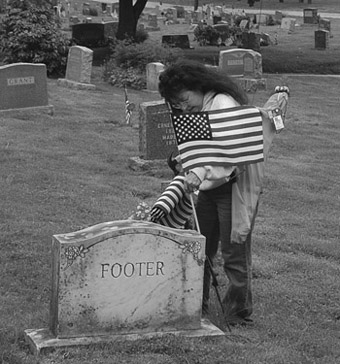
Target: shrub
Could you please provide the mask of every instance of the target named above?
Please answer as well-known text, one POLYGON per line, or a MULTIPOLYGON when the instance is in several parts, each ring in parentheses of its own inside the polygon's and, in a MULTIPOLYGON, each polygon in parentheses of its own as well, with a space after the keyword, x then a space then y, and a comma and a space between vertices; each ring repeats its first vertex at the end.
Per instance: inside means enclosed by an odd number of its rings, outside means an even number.
POLYGON ((119 41, 116 45, 111 58, 104 66, 103 78, 116 86, 121 86, 126 85, 138 89, 146 88, 146 67, 148 63, 155 62, 159 62, 166 65, 175 61, 180 56, 176 49, 172 49, 152 42, 147 42, 140 44, 129 41, 119 41))
POLYGON ((144 29, 138 28, 140 29, 137 29, 134 37, 134 41, 137 43, 141 43, 145 42, 148 38, 149 37, 148 32, 144 29))
POLYGON ((98 12, 97 8, 93 7, 90 7, 89 10, 89 15, 92 16, 98 16, 98 12))
POLYGON ((24 1, 20 4, 21 8, 12 8, 4 18, 0 27, 0 34, 1 38, 0 45, 0 50, 4 55, 4 64, 20 62, 37 63, 42 63, 46 64, 47 70, 47 74, 56 76, 64 74, 66 69, 68 50, 71 43, 61 31, 55 19, 52 9, 31 5, 24 1))
POLYGON ((216 44, 218 39, 220 35, 217 29, 214 28, 210 25, 206 25, 202 23, 198 24, 194 31, 194 40, 198 42, 201 46, 212 44, 216 44))

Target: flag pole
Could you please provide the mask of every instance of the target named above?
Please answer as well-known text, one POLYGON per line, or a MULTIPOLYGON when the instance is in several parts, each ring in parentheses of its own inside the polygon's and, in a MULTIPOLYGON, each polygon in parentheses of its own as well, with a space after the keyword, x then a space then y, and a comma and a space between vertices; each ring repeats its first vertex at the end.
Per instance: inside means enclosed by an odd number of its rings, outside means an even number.
MULTIPOLYGON (((207 259, 209 269, 211 273, 212 279, 212 284, 215 289, 216 295, 217 296, 222 312, 224 318, 225 316, 225 311, 221 298, 218 288, 218 285, 217 276, 214 270, 213 269, 212 263, 209 257, 206 254, 206 261, 207 259)), ((196 230, 201 234, 194 202, 192 193, 190 193, 190 201, 192 206, 196 230)), ((226 320, 226 324, 229 332, 231 332, 231 328, 228 322, 226 320)))

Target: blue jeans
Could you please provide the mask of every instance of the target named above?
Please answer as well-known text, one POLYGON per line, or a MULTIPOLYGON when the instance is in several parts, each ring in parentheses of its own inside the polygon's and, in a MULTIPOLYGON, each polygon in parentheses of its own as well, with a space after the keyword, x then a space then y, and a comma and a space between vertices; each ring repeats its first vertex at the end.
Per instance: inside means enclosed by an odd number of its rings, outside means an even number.
MULTIPOLYGON (((226 294, 223 300, 224 309, 227 319, 238 318, 248 318, 252 313, 251 272, 251 232, 248 236, 244 244, 231 243, 231 219, 232 189, 232 183, 228 182, 212 190, 200 191, 198 197, 196 210, 201 233, 206 237, 206 255, 212 263, 218 251, 219 241, 221 244, 221 251, 224 262, 224 270, 229 280, 226 294)), ((208 309, 208 305, 211 280, 211 273, 208 261, 206 259, 204 271, 203 294, 203 299, 202 308, 204 314, 208 309)))

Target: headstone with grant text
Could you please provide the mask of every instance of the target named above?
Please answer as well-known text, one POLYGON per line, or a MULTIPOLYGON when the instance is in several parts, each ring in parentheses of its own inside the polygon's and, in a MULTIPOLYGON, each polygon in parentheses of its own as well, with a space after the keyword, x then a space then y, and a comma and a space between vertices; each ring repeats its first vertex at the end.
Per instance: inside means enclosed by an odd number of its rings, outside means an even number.
POLYGON ((47 72, 45 64, 19 63, 12 63, 14 64, 5 65, 0 67, 0 111, 5 111, 32 108, 46 108, 52 115, 54 107, 48 104, 47 81, 47 72))
POLYGON ((206 320, 201 320, 201 312, 205 250, 205 238, 196 231, 172 229, 144 221, 123 220, 103 223, 75 232, 53 236, 52 247, 52 281, 49 329, 25 329, 25 337, 33 352, 37 354, 47 348, 62 347, 110 342, 171 334, 193 337, 198 336, 224 336, 223 332, 206 320))
POLYGON ((173 150, 177 148, 177 143, 170 117, 169 109, 163 100, 155 101, 140 103, 139 137, 139 157, 145 160, 149 160, 166 159, 173 150))

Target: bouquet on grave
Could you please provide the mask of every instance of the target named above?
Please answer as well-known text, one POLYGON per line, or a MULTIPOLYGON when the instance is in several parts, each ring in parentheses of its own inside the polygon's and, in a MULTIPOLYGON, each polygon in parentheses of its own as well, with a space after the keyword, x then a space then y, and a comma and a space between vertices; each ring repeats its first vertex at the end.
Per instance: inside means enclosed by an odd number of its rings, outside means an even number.
POLYGON ((147 203, 143 202, 142 202, 137 205, 136 211, 133 212, 128 218, 128 220, 136 220, 151 221, 151 217, 150 212, 151 214, 151 208, 147 203))

